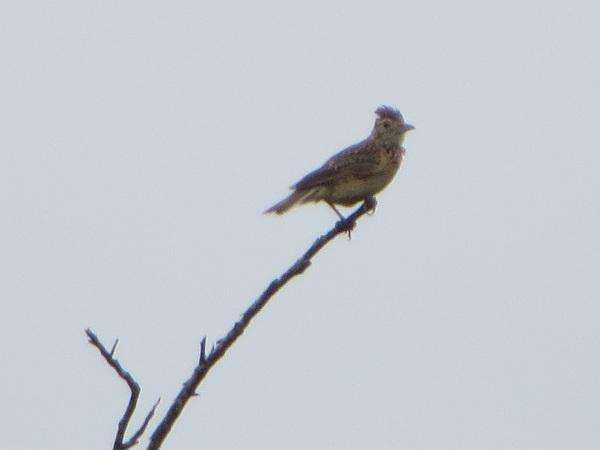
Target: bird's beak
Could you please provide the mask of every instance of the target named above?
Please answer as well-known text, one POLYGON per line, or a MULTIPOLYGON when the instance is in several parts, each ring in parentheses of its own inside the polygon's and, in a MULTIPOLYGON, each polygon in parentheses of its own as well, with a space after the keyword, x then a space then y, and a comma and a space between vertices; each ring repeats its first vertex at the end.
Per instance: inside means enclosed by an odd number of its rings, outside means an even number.
POLYGON ((415 127, 409 124, 404 124, 404 132, 410 131, 415 129, 415 127))

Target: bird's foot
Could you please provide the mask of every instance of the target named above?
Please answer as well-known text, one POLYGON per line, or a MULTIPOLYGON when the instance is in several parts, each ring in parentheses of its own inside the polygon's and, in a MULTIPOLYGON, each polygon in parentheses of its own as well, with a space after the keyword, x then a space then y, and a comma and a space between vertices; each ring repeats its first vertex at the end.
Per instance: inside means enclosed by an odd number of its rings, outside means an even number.
POLYGON ((364 206, 367 210, 367 214, 371 216, 375 213, 377 206, 377 201, 374 196, 369 196, 364 199, 364 206))
POLYGON ((327 204, 333 209, 340 219, 337 223, 337 226, 342 229, 348 232, 348 240, 351 240, 351 232, 355 225, 354 223, 347 223, 346 219, 334 205, 333 203, 327 201, 327 204))
POLYGON ((341 231, 345 231, 346 232, 348 236, 348 240, 351 240, 351 234, 356 224, 355 221, 348 221, 347 219, 343 218, 336 223, 336 227, 341 231))

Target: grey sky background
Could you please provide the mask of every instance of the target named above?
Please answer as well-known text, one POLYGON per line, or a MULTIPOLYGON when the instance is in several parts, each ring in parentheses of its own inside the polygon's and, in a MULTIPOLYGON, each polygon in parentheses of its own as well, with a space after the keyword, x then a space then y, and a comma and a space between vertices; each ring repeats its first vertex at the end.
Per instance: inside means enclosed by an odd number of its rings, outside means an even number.
POLYGON ((395 182, 380 196, 377 214, 361 220, 351 242, 339 238, 316 258, 312 267, 280 293, 208 378, 171 433, 164 449, 469 449, 504 450, 595 449, 600 447, 599 202, 598 118, 599 114, 598 7, 592 2, 347 2, 287 4, 272 2, 4 2, 0 8, 1 81, 0 136, 1 257, 0 388, 3 449, 109 449, 129 392, 86 341, 82 330, 90 325, 108 345, 119 336, 118 357, 143 386, 136 425, 159 395, 164 399, 157 413, 159 419, 197 360, 200 338, 206 334, 210 343, 222 336, 248 304, 318 236, 336 219, 326 206, 307 206, 281 218, 261 216, 261 211, 286 194, 289 185, 338 150, 370 132, 375 106, 396 105, 418 129, 406 139, 407 159, 395 182))

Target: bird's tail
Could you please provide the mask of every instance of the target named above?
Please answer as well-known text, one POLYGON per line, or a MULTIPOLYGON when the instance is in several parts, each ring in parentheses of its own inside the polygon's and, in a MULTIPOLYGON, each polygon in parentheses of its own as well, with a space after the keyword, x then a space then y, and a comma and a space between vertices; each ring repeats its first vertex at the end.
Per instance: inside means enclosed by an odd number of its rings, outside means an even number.
POLYGON ((292 192, 289 196, 277 203, 265 211, 264 210, 264 214, 275 213, 279 215, 283 214, 289 210, 294 206, 299 203, 312 193, 310 190, 308 191, 296 191, 292 192))

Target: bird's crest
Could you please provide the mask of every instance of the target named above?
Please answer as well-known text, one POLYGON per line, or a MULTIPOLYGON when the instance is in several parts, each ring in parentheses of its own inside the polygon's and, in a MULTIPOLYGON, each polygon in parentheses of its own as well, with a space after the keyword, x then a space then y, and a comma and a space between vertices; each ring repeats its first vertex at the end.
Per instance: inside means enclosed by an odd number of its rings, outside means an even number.
POLYGON ((381 118, 388 118, 393 120, 397 120, 401 122, 404 122, 403 116, 401 115, 400 111, 392 107, 388 106, 381 106, 376 109, 375 113, 381 118))

